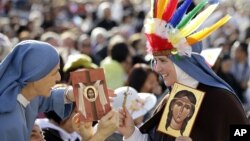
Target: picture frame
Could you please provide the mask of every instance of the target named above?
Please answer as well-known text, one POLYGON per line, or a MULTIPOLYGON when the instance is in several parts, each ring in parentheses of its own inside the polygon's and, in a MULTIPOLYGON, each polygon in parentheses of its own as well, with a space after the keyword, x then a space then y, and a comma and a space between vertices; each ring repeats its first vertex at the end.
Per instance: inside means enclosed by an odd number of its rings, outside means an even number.
POLYGON ((111 110, 111 109, 108 92, 105 78, 104 74, 104 70, 101 68, 97 68, 99 69, 83 69, 73 72, 70 73, 73 89, 75 99, 78 112, 80 113, 80 120, 83 121, 96 121, 101 119, 101 117, 111 110))

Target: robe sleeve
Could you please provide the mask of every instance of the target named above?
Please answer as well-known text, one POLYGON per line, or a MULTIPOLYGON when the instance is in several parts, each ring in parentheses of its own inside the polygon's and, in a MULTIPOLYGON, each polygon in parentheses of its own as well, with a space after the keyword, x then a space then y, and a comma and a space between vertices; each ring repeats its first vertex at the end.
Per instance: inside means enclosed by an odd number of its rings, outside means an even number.
POLYGON ((63 119, 68 116, 71 112, 72 108, 72 104, 65 104, 64 101, 64 94, 65 88, 56 88, 51 91, 51 96, 47 98, 43 97, 40 97, 39 102, 39 112, 45 112, 52 111, 56 112, 58 116, 63 119))
POLYGON ((136 126, 135 129, 132 135, 129 137, 125 139, 124 137, 123 140, 126 141, 137 141, 135 140, 140 141, 147 141, 148 135, 149 134, 142 134, 138 128, 136 126))

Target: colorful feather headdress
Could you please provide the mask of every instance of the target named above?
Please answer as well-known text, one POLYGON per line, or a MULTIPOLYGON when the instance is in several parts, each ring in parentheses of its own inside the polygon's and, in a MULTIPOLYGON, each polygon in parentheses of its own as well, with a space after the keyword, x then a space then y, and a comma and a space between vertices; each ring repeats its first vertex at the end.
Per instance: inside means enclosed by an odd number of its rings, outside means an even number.
POLYGON ((148 51, 154 55, 162 55, 177 54, 181 56, 185 55, 187 56, 191 56, 192 52, 191 44, 192 45, 202 40, 208 36, 213 32, 226 23, 231 17, 227 15, 222 18, 214 24, 199 31, 194 33, 199 27, 213 12, 217 8, 218 4, 211 4, 204 10, 197 15, 196 14, 203 9, 203 7, 207 4, 207 0, 202 1, 195 7, 191 11, 186 14, 186 12, 193 0, 185 0, 177 9, 178 0, 151 0, 151 9, 150 13, 152 18, 147 19, 145 25, 145 34, 147 38, 148 43, 147 44, 148 51))

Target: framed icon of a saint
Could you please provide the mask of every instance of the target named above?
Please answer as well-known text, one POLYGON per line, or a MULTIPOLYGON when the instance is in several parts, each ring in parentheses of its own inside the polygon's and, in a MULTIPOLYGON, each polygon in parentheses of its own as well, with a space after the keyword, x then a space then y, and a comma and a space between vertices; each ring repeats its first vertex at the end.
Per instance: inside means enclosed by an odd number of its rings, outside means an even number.
POLYGON ((163 113, 158 127, 158 131, 165 133, 174 137, 185 136, 189 136, 191 132, 196 117, 200 107, 205 93, 196 89, 191 88, 187 86, 181 84, 175 83, 171 92, 163 113))

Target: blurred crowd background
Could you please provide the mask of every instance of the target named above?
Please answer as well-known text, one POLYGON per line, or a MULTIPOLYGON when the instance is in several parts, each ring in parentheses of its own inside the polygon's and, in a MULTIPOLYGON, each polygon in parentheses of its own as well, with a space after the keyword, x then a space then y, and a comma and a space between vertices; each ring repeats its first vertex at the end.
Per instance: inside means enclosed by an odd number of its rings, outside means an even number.
MULTIPOLYGON (((162 82, 160 76, 150 68, 150 56, 146 51, 146 42, 143 30, 144 19, 147 17, 150 9, 150 0, 0 0, 0 62, 11 50, 15 44, 23 40, 32 39, 48 42, 58 49, 61 56, 61 71, 62 79, 60 83, 65 83, 70 84, 70 72, 80 68, 95 68, 99 67, 104 68, 106 80, 109 88, 114 89, 123 86, 128 85, 135 88, 139 92, 147 92, 155 94, 159 101, 167 89, 162 82)), ((250 66, 249 68, 250 59, 249 55, 250 51, 250 0, 220 0, 219 8, 201 25, 201 29, 213 24, 219 19, 226 14, 230 14, 232 18, 229 22, 220 29, 215 32, 202 43, 204 48, 212 48, 221 47, 222 51, 213 68, 215 72, 233 87, 242 103, 247 114, 250 108, 250 66)), ((195 0, 191 6, 195 6, 199 0, 195 0)), ((215 0, 209 0, 210 3, 219 2, 215 0)))

